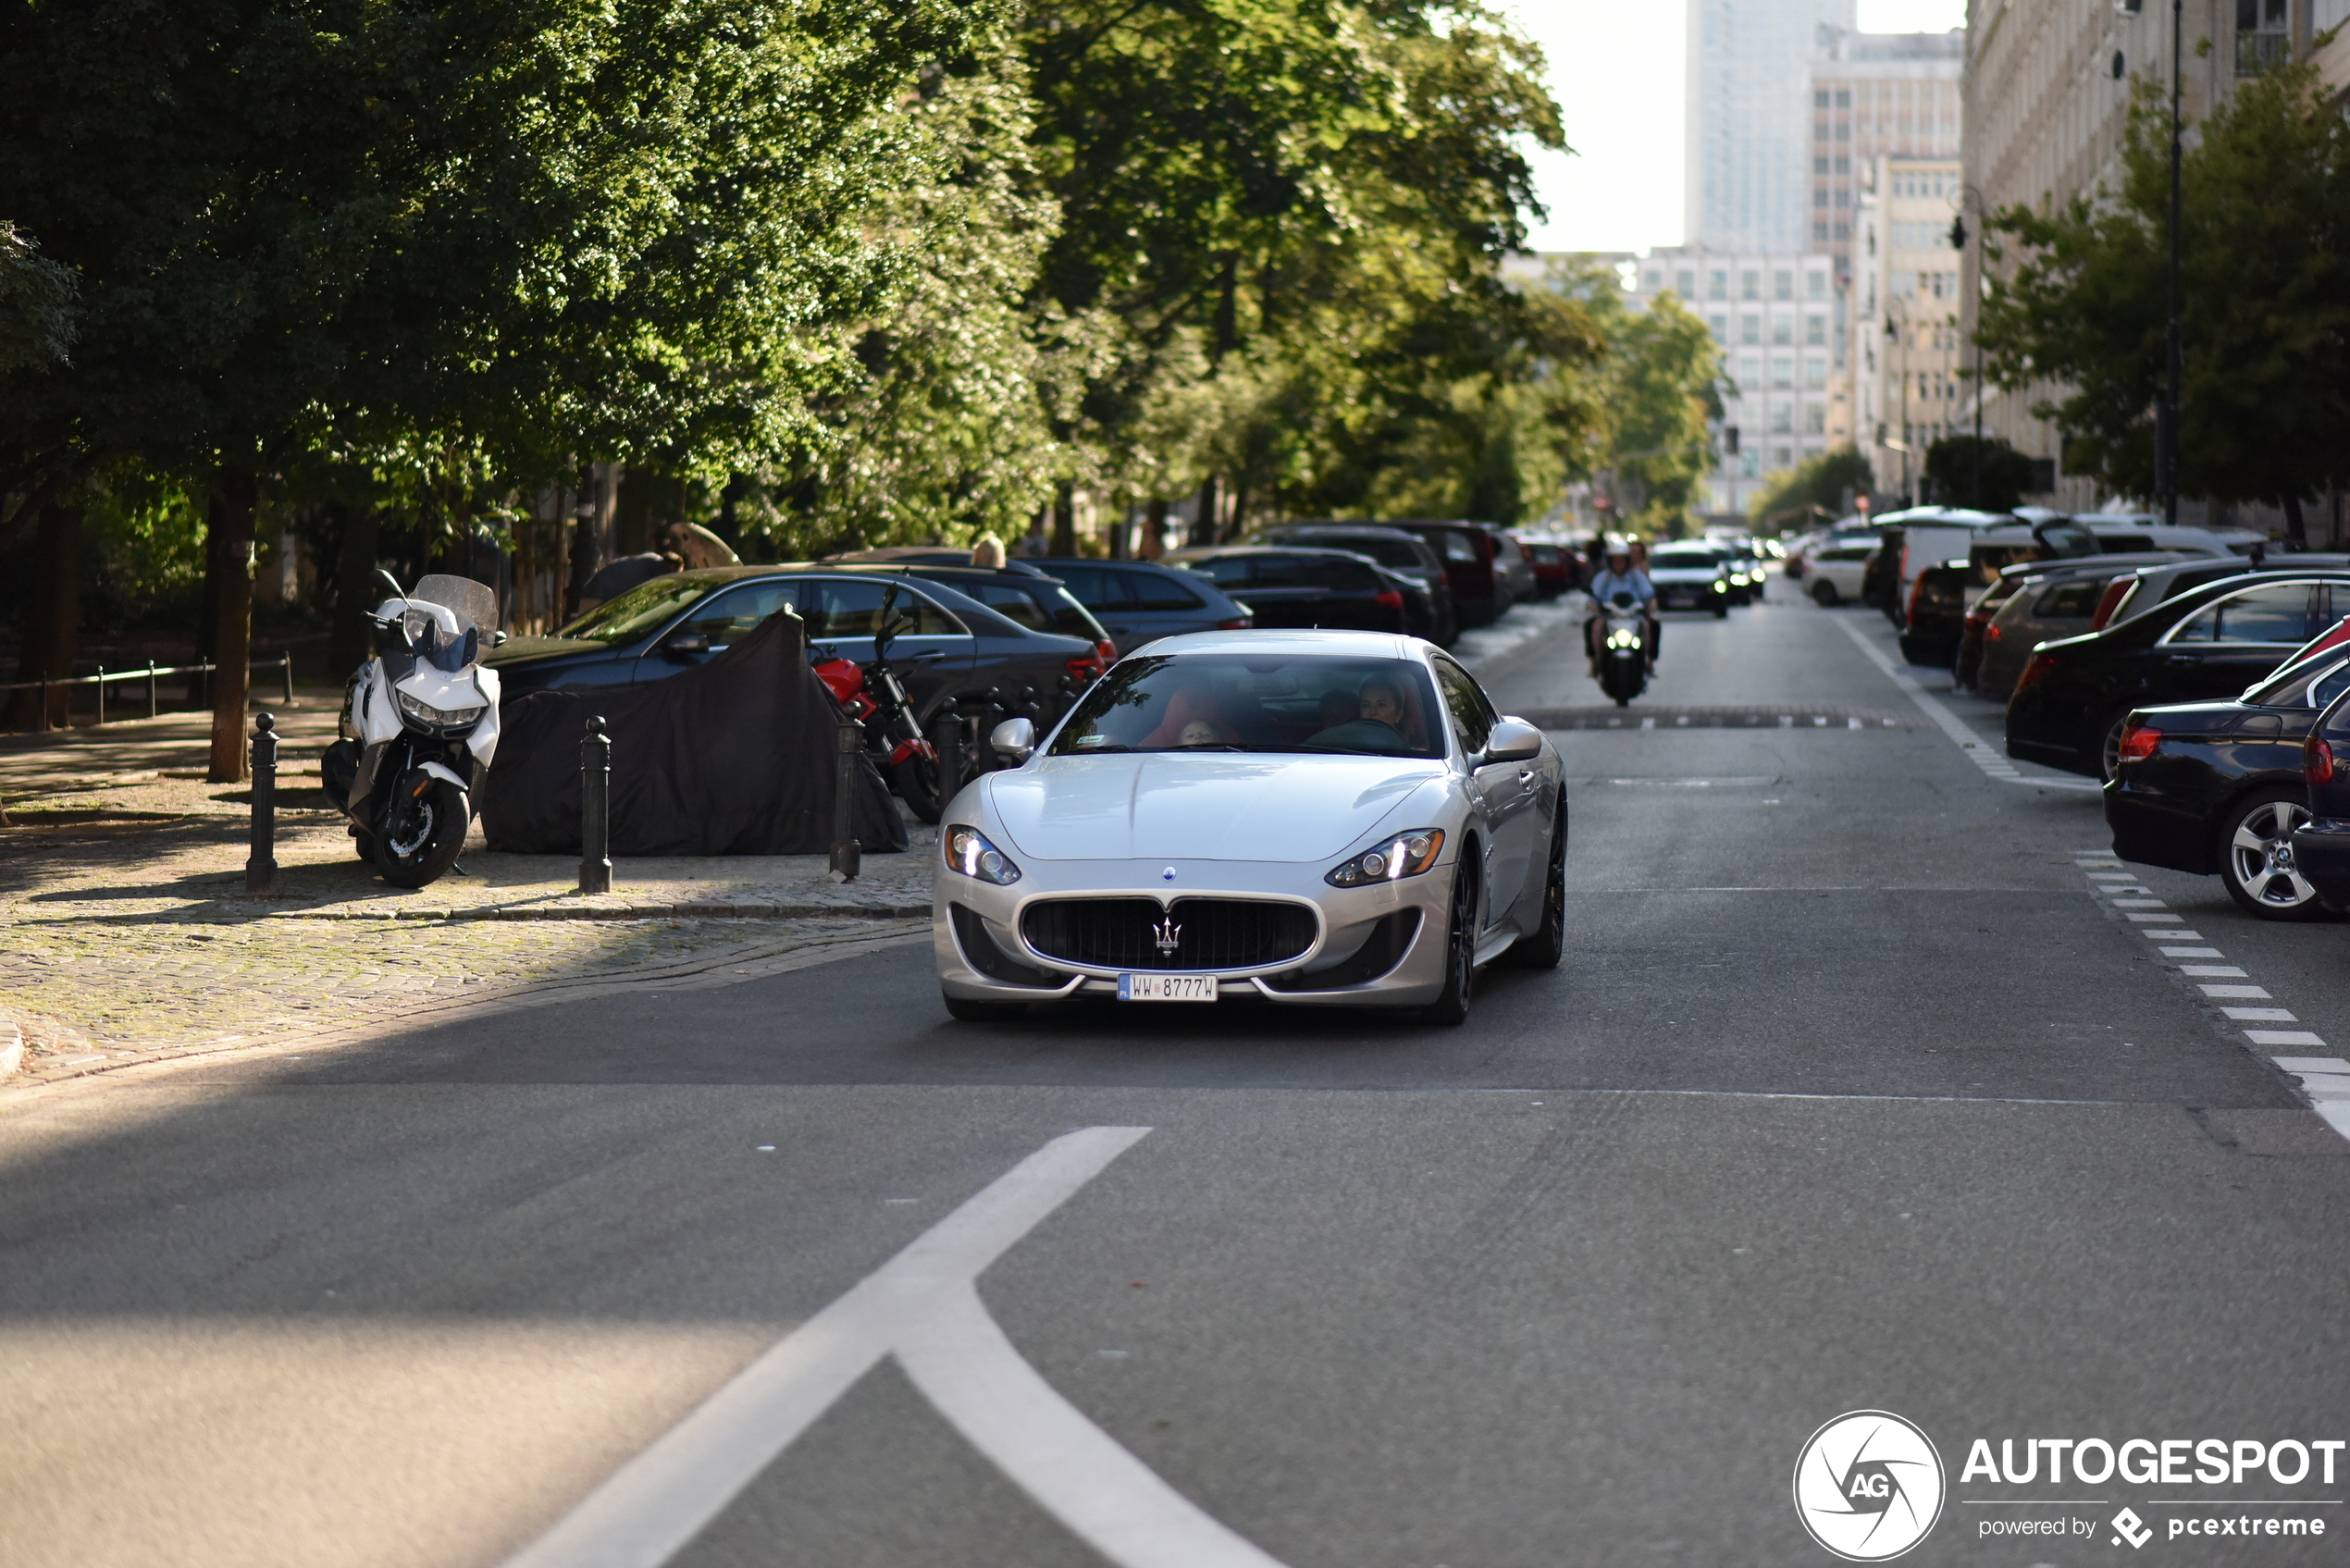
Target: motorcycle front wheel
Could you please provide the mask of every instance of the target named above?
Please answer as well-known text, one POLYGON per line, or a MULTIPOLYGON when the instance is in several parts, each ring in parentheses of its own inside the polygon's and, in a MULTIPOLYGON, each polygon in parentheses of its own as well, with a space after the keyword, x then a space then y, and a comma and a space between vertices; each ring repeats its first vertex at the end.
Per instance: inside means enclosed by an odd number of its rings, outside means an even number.
POLYGON ((414 777, 404 781, 387 818, 373 839, 373 859, 380 874, 390 885, 414 888, 427 885, 447 872, 459 858, 470 822, 466 794, 445 780, 431 777, 421 793, 414 793, 414 777))
POLYGON ((892 778, 896 791, 917 818, 926 823, 936 823, 940 819, 944 805, 940 785, 940 766, 937 761, 916 753, 893 766, 892 778))

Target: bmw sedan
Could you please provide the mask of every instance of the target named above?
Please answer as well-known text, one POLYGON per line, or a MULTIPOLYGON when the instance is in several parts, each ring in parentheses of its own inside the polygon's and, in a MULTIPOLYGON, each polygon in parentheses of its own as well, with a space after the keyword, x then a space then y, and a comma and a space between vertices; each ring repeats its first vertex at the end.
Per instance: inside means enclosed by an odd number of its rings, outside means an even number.
POLYGON ((994 738, 1016 766, 981 776, 952 801, 943 821, 934 899, 934 953, 947 1010, 969 1021, 1013 1018, 1023 1004, 1091 996, 1138 1004, 1260 1002, 1417 1008, 1428 1021, 1457 1025, 1468 1015, 1477 969, 1490 961, 1552 969, 1562 956, 1567 809, 1558 754, 1537 728, 1498 713, 1472 676, 1431 644, 1397 636, 1335 632, 1246 632, 1172 637, 1119 661, 1041 746, 1025 720, 1008 721, 994 738))

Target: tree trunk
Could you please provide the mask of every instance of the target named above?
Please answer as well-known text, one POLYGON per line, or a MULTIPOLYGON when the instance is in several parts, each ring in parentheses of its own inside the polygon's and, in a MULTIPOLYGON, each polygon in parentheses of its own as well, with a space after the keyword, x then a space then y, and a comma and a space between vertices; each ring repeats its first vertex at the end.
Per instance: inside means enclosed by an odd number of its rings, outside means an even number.
POLYGON ((1206 547, 1216 543, 1218 503, 1217 477, 1212 474, 1204 480, 1198 496, 1197 512, 1191 529, 1189 543, 1194 547, 1206 547))
POLYGON ((1073 488, 1069 480, 1056 482, 1053 507, 1052 551, 1058 558, 1074 558, 1078 552, 1073 488))
POLYGON ((1166 526, 1169 506, 1164 498, 1154 498, 1149 503, 1144 528, 1144 534, 1136 553, 1145 560, 1157 560, 1164 554, 1166 526))
POLYGON ((2293 551, 2307 551, 2308 545, 2302 500, 2297 491, 2288 491, 2282 500, 2286 524, 2285 542, 2287 549, 2293 551))
POLYGON ((330 638, 330 671, 336 679, 344 679, 367 658, 369 632, 366 617, 381 590, 376 580, 379 542, 379 513, 372 507, 348 509, 339 502, 332 505, 341 515, 341 534, 336 569, 337 588, 330 638))
POLYGON ((218 544, 209 559, 218 570, 214 661, 217 666, 213 682, 213 716, 208 781, 215 784, 241 783, 247 777, 245 719, 248 690, 253 579, 251 561, 257 480, 251 471, 232 468, 221 473, 212 516, 218 544))
MULTIPOLYGON (((80 506, 52 501, 42 505, 35 545, 34 586, 17 680, 61 679, 70 675, 78 646, 80 537, 82 512, 80 506)), ((16 692, 8 707, 12 729, 63 728, 68 723, 71 686, 52 687, 44 720, 39 689, 16 692)))
POLYGON ((1230 516, 1220 533, 1219 542, 1231 542, 1242 536, 1245 524, 1245 517, 1250 499, 1247 482, 1243 476, 1235 480, 1230 516))
MULTIPOLYGON (((217 649, 217 629, 219 615, 219 586, 226 572, 220 563, 222 542, 221 503, 216 494, 208 500, 204 545, 205 564, 193 637, 193 665, 200 666, 213 661, 217 649)), ((189 673, 185 699, 190 709, 208 708, 212 687, 209 677, 198 671, 189 673)))

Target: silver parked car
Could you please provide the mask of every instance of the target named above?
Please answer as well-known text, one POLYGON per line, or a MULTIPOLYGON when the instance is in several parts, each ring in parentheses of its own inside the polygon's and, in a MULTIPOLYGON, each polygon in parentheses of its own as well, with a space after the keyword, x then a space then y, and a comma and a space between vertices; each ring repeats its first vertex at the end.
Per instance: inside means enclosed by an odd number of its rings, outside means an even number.
POLYGON ((1562 954, 1567 809, 1558 754, 1539 729, 1498 712, 1467 671, 1429 642, 1363 632, 1258 631, 1170 637, 1119 661, 1041 746, 1025 719, 998 727, 996 747, 1020 765, 982 776, 955 798, 943 821, 934 899, 934 953, 947 1009, 960 1019, 1005 1019, 1024 1004, 1088 995, 1151 1003, 1260 999, 1270 1003, 1419 1007, 1427 1020, 1456 1025, 1468 1015, 1476 969, 1490 960, 1550 969, 1562 954))

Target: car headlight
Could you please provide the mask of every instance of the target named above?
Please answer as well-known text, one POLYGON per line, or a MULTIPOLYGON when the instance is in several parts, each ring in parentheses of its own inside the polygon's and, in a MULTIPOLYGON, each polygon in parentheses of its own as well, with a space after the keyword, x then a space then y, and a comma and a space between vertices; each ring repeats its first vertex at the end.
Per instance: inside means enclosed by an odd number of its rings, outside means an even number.
POLYGON ((1383 882, 1391 882, 1424 873, 1434 865, 1446 837, 1441 830, 1430 828, 1398 833, 1325 873, 1326 882, 1338 887, 1351 887, 1383 882))
POLYGON ((946 867, 961 873, 997 885, 1008 885, 1020 880, 1021 870, 978 831, 967 826, 953 826, 942 838, 946 867))
POLYGON ((486 704, 456 709, 441 709, 427 703, 404 691, 395 691, 397 705, 402 713, 425 724, 443 728, 461 726, 476 722, 485 710, 486 704))
POLYGON ((1710 584, 1711 591, 1717 593, 1726 592, 1727 584, 1718 579, 1710 584))
POLYGON ((1749 578, 1745 573, 1734 573, 1731 577, 1731 582, 1736 585, 1744 586, 1748 584, 1749 578))

